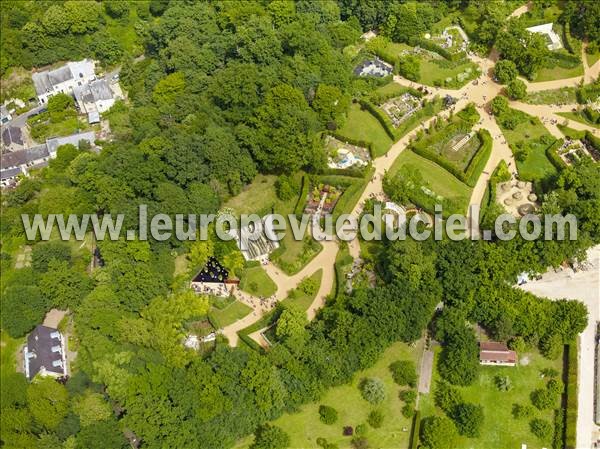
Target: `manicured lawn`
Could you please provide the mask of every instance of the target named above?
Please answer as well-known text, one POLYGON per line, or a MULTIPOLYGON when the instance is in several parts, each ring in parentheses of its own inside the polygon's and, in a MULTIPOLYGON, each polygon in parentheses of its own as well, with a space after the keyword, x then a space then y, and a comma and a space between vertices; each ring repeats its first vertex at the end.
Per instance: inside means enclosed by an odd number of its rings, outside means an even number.
MULTIPOLYGON (((272 423, 280 427, 291 436, 290 448, 318 449, 316 438, 326 438, 329 443, 337 444, 340 449, 351 448, 352 437, 342 436, 343 426, 355 427, 360 424, 366 424, 368 413, 377 408, 384 412, 383 426, 376 430, 367 425, 366 437, 371 448, 407 448, 410 435, 411 421, 400 414, 403 403, 397 396, 402 388, 394 383, 388 368, 391 363, 398 360, 413 360, 418 367, 417 361, 421 353, 421 345, 412 348, 402 343, 396 343, 388 348, 373 367, 356 374, 351 383, 333 388, 327 391, 320 401, 305 405, 296 413, 286 414, 272 423), (381 405, 374 407, 362 398, 358 386, 361 380, 366 377, 378 377, 386 384, 386 398, 381 405), (334 407, 338 413, 338 419, 332 426, 320 422, 318 410, 321 404, 334 407)), ((249 447, 253 440, 251 436, 238 443, 236 448, 240 449, 249 447)))
POLYGON ((252 308, 238 301, 234 301, 224 309, 213 308, 209 314, 211 323, 217 328, 222 328, 238 320, 243 318, 247 315, 252 312, 252 308))
POLYGON ((577 101, 576 93, 577 89, 573 87, 565 87, 558 89, 546 90, 529 93, 525 100, 527 103, 534 104, 567 104, 576 103, 577 101))
POLYGON ((281 302, 284 304, 294 304, 299 308, 303 310, 307 310, 312 303, 319 289, 322 277, 323 271, 324 270, 320 269, 307 278, 312 280, 316 286, 314 293, 308 294, 299 288, 294 289, 290 296, 281 302))
POLYGON ((385 131, 377 119, 366 110, 361 110, 360 104, 356 103, 351 105, 344 126, 337 131, 338 134, 352 139, 370 142, 373 144, 373 157, 378 157, 386 153, 392 145, 392 140, 385 131))
POLYGON ((560 112, 556 114, 559 115, 568 119, 579 122, 594 128, 600 129, 600 125, 590 122, 582 113, 578 112, 560 112))
POLYGON ((289 276, 298 272, 314 258, 323 248, 321 244, 316 241, 307 233, 303 240, 295 240, 289 225, 286 234, 280 242, 280 247, 271 254, 271 260, 289 276))
POLYGON ((546 156, 545 151, 548 146, 555 140, 539 120, 520 111, 511 110, 512 113, 522 118, 514 130, 508 129, 499 124, 508 143, 514 153, 518 154, 520 148, 524 147, 528 148, 528 154, 525 160, 520 160, 517 156, 516 161, 520 179, 529 181, 540 180, 549 175, 555 174, 556 170, 546 156), (551 143, 542 143, 542 138, 551 143))
MULTIPOLYGON (((37 142, 43 142, 47 139, 53 137, 58 137, 67 136, 79 132, 87 131, 95 127, 89 125, 85 119, 78 117, 70 117, 56 123, 48 121, 41 121, 32 120, 30 127, 31 127, 31 135, 37 142)), ((39 117, 45 116, 43 112, 39 117)))
POLYGON ((7 332, 2 331, 0 335, 0 374, 14 372, 16 368, 16 353, 19 347, 25 341, 21 338, 19 339, 15 339, 9 336, 7 332))
MULTIPOLYGON (((238 215, 243 214, 257 214, 262 215, 271 213, 272 208, 278 213, 285 214, 291 213, 298 199, 296 195, 288 201, 283 201, 278 198, 276 193, 275 184, 277 177, 273 175, 264 175, 260 174, 255 177, 253 181, 243 189, 241 193, 231 198, 225 203, 225 207, 233 209, 234 213, 238 215)), ((301 173, 297 173, 293 178, 300 186, 301 173)))
POLYGON ((583 74, 583 66, 584 65, 580 64, 573 68, 568 69, 557 66, 550 68, 541 68, 533 82, 541 82, 555 80, 572 78, 584 75, 583 74))
POLYGON ((599 59, 600 61, 600 52, 595 52, 597 53, 590 54, 586 53, 587 62, 590 67, 594 65, 599 59))
MULTIPOLYGON (((541 378, 540 370, 547 368, 553 368, 560 373, 562 369, 561 359, 553 361, 543 358, 538 352, 518 354, 522 362, 525 357, 530 361, 526 366, 520 365, 514 367, 501 367, 481 366, 479 378, 473 385, 459 388, 464 401, 484 406, 484 421, 480 437, 475 439, 461 437, 455 449, 467 449, 476 448, 495 449, 520 448, 523 443, 529 448, 553 447, 551 440, 542 441, 530 432, 529 422, 532 418, 541 418, 553 424, 553 410, 540 411, 534 407, 535 413, 531 418, 514 419, 512 415, 513 404, 532 405, 530 398, 531 393, 536 389, 545 387, 547 379, 541 378), (504 375, 509 377, 512 387, 509 391, 499 391, 493 382, 496 375, 504 375)), ((436 408, 433 401, 433 394, 436 382, 440 379, 439 374, 434 370, 432 382, 432 392, 427 395, 421 395, 419 401, 422 417, 429 416, 433 414, 443 415, 442 411, 436 408)))
POLYGON ((446 78, 452 78, 452 80, 447 87, 454 88, 460 88, 476 77, 479 73, 475 64, 469 61, 466 61, 451 68, 447 68, 435 63, 435 61, 423 58, 420 58, 420 77, 419 82, 430 86, 440 85, 444 85, 446 78), (456 79, 457 75, 464 72, 469 68, 472 70, 468 77, 461 82, 456 79))
POLYGON ((406 150, 401 153, 392 166, 390 170, 390 174, 395 174, 401 167, 406 166, 412 170, 419 171, 431 190, 437 194, 457 202, 466 210, 470 197, 472 189, 460 181, 450 173, 440 166, 429 160, 424 158, 409 150, 406 150))
POLYGON ((245 269, 241 277, 239 287, 242 290, 256 296, 268 297, 272 295, 276 292, 277 288, 276 284, 274 283, 261 266, 258 266, 245 269))
POLYGON ((386 95, 401 95, 406 92, 408 88, 392 81, 391 83, 385 85, 375 90, 375 94, 386 95))

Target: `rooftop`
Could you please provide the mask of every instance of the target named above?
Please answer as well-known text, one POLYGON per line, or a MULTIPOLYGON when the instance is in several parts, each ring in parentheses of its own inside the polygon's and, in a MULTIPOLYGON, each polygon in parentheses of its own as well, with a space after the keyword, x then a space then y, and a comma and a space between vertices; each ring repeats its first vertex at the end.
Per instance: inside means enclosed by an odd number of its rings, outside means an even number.
POLYGON ((94 62, 85 58, 83 61, 70 62, 65 65, 53 70, 39 72, 32 74, 32 78, 37 95, 41 95, 52 91, 56 85, 60 84, 72 79, 85 78, 94 76, 95 72, 94 62))
POLYGON ((39 324, 29 335, 27 339, 27 345, 24 350, 25 363, 26 367, 26 375, 31 381, 41 370, 58 375, 62 375, 66 374, 66 368, 63 353, 62 339, 60 333, 57 329, 48 327, 39 324))

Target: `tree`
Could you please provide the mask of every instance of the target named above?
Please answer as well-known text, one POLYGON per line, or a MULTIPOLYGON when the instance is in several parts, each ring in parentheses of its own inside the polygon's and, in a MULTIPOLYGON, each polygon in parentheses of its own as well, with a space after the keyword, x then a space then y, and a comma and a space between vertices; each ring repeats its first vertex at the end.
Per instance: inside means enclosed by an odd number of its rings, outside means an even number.
POLYGON ((32 257, 31 264, 32 268, 37 272, 41 273, 47 271, 50 261, 54 260, 71 262, 71 250, 68 243, 60 241, 50 241, 48 242, 43 242, 36 244, 33 248, 31 256, 32 257))
POLYGON ((518 74, 517 68, 514 62, 510 60, 503 59, 497 62, 494 68, 494 75, 498 82, 502 84, 507 84, 516 79, 518 74))
POLYGON ((30 385, 27 394, 28 402, 31 413, 36 422, 48 430, 52 430, 56 429, 62 420, 67 414, 69 409, 68 397, 68 393, 65 387, 57 382, 51 377, 43 377, 30 385))
POLYGON ((372 428, 377 429, 381 427, 383 425, 384 415, 382 411, 378 409, 375 409, 369 413, 367 420, 368 423, 372 428))
POLYGON ((114 18, 120 18, 126 16, 129 12, 129 4, 127 1, 119 0, 104 0, 102 3, 107 14, 114 18))
POLYGON ((172 105, 183 92, 185 88, 185 78, 182 72, 176 72, 166 76, 157 83, 153 91, 152 97, 155 103, 160 106, 165 105, 172 105))
POLYGON ((551 360, 555 360, 562 354, 563 348, 563 343, 561 337, 556 332, 552 332, 540 339, 540 345, 539 343, 541 353, 547 358, 551 360))
POLYGON ((484 419, 483 407, 481 406, 469 403, 462 403, 455 406, 451 416, 458 430, 459 434, 472 438, 478 437, 480 434, 484 419))
POLYGON ((491 104, 491 108, 494 115, 498 117, 502 115, 507 112, 509 108, 509 104, 507 98, 501 95, 497 95, 492 101, 491 104))
POLYGON ((275 184, 276 190, 277 195, 279 199, 283 201, 287 201, 294 197, 295 193, 296 194, 291 177, 286 175, 282 175, 278 177, 278 178, 275 184))
POLYGON ((125 439, 116 419, 112 417, 106 420, 98 421, 94 422, 87 426, 83 427, 77 435, 75 449, 122 449, 130 447, 125 439))
POLYGON ((382 380, 378 378, 366 378, 361 382, 360 387, 361 393, 364 399, 372 404, 378 404, 382 402, 386 396, 385 386, 382 380))
POLYGON ((324 423, 330 425, 336 422, 338 418, 338 414, 335 408, 324 405, 320 405, 319 410, 320 420, 324 423))
POLYGON ((290 436, 280 428, 269 424, 263 424, 255 431, 255 439, 250 448, 253 449, 285 449, 289 447, 290 441, 290 436))
POLYGON ((548 409, 553 408, 556 404, 559 397, 555 394, 547 389, 535 389, 531 394, 531 399, 534 406, 540 410, 548 409))
POLYGON ((92 392, 91 390, 87 390, 84 394, 76 398, 73 403, 73 411, 79 415, 79 419, 82 427, 88 426, 99 421, 105 421, 112 417, 112 413, 111 406, 106 402, 101 394, 92 392))
POLYGON ((434 400, 436 405, 444 411, 449 414, 459 404, 463 402, 462 397, 458 389, 443 381, 440 381, 436 383, 436 388, 434 392, 434 400))
POLYGON ((74 268, 69 266, 66 261, 51 260, 49 264, 47 272, 43 274, 40 279, 40 287, 49 304, 57 308, 74 310, 79 304, 85 295, 91 291, 92 287, 92 282, 89 277, 74 268))
POLYGON ((2 296, 1 306, 2 328, 8 332, 11 337, 16 338, 22 337, 33 329, 38 324, 42 322, 48 308, 47 302, 37 286, 29 285, 21 286, 17 285, 7 287, 2 296))
POLYGON ((392 374, 395 383, 399 385, 407 385, 412 387, 416 386, 417 377, 415 363, 409 360, 400 360, 390 364, 389 368, 392 374))
POLYGON ((497 375, 494 378, 494 382, 495 384, 497 389, 501 391, 509 391, 512 387, 512 385, 509 376, 497 375))
POLYGON ((425 448, 432 449, 454 449, 456 446, 456 441, 458 436, 456 428, 453 422, 445 417, 433 416, 422 419, 420 427, 420 436, 421 442, 425 448))
POLYGON ((211 239, 205 240, 198 240, 192 243, 188 257, 190 261, 191 267, 194 270, 200 269, 204 267, 209 259, 214 253, 214 245, 211 239))
POLYGON ((527 94, 527 88, 524 82, 518 79, 515 79, 509 83, 506 89, 508 96, 513 100, 517 100, 525 98, 527 94))
POLYGON ((536 418, 530 421, 530 428, 532 433, 542 440, 548 440, 552 437, 553 431, 552 425, 548 421, 538 418, 536 418))
POLYGON ((347 110, 349 103, 348 99, 338 87, 324 84, 319 84, 316 91, 312 106, 317 113, 320 121, 324 124, 331 122, 338 122, 343 113, 347 110))
POLYGON ((286 345, 292 348, 299 349, 308 335, 305 328, 307 321, 305 311, 294 305, 290 305, 285 307, 277 322, 276 329, 276 334, 278 338, 285 342, 286 345))
POLYGON ((512 414, 515 419, 529 418, 529 417, 533 416, 535 412, 532 406, 528 405, 517 404, 515 403, 512 408, 512 414))

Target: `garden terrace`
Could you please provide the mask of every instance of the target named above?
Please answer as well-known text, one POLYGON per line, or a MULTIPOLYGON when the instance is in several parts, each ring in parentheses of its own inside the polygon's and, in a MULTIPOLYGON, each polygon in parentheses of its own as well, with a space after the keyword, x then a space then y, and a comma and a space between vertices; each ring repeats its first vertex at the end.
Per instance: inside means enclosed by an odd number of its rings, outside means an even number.
POLYGON ((338 169, 344 169, 352 167, 365 167, 371 159, 369 149, 346 142, 341 141, 331 136, 325 136, 325 146, 328 156, 328 164, 329 168, 338 169))

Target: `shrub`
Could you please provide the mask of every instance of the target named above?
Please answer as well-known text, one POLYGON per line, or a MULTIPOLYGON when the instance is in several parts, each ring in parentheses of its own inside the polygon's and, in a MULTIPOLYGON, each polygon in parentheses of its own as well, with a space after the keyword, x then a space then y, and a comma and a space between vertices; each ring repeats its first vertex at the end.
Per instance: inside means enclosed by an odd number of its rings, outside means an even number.
POLYGON ((484 419, 483 407, 469 403, 462 403, 454 407, 451 416, 460 434, 471 438, 479 436, 484 419))
POLYGON ((497 95, 491 102, 491 107, 492 113, 496 116, 500 116, 508 111, 509 105, 507 98, 501 95, 497 95))
POLYGON ((509 83, 506 89, 507 94, 511 99, 515 100, 524 99, 527 94, 527 88, 524 82, 518 79, 515 79, 509 83))
POLYGON ((406 403, 402 408, 402 415, 407 418, 410 418, 414 416, 415 414, 415 410, 413 404, 406 403))
POLYGON ((255 439, 249 449, 285 449, 289 447, 290 443, 290 436, 280 428, 269 424, 264 424, 259 427, 255 433, 255 439))
POLYGON ((508 343, 508 347, 512 350, 516 351, 517 353, 521 353, 525 351, 526 349, 526 344, 524 338, 520 336, 516 336, 512 338, 511 338, 508 343))
POLYGON ((353 431, 353 427, 351 426, 344 426, 343 431, 343 435, 346 436, 352 436, 354 432, 353 431))
POLYGON ((289 176, 285 175, 281 175, 277 180, 275 184, 277 197, 281 200, 285 201, 289 200, 294 197, 295 193, 293 185, 293 182, 289 176))
POLYGON ((551 438, 553 430, 551 423, 545 420, 538 418, 534 418, 530 423, 530 431, 540 439, 545 440, 551 438))
POLYGON ((509 377, 505 375, 496 375, 494 378, 494 382, 496 386, 497 389, 501 391, 509 391, 512 387, 512 385, 509 377))
POLYGON ((447 413, 451 412, 452 409, 460 403, 462 402, 462 397, 458 389, 452 386, 446 382, 438 382, 436 388, 434 392, 434 401, 436 406, 437 406, 447 413))
POLYGON ((555 360, 561 355, 563 348, 563 344, 561 336, 555 333, 550 333, 540 340, 540 345, 539 343, 541 353, 547 358, 551 360, 555 360))
POLYGON ((323 448, 324 449, 339 449, 338 445, 334 443, 329 443, 326 438, 318 437, 316 441, 317 445, 323 448))
POLYGON ((359 424, 361 425, 357 425, 355 429, 355 434, 358 436, 363 436, 366 434, 367 430, 367 425, 365 424, 359 424))
POLYGON ((374 410, 369 413, 367 420, 368 424, 372 427, 376 429, 381 427, 383 423, 384 417, 384 415, 382 411, 378 410, 374 410))
POLYGON ((534 406, 540 410, 549 409, 554 407, 558 399, 557 395, 553 393, 547 389, 535 389, 531 394, 531 400, 534 406))
POLYGON ((507 84, 515 79, 518 75, 518 71, 514 62, 510 60, 503 59, 497 62, 494 68, 494 75, 498 82, 502 84, 507 84))
POLYGON ((368 449, 369 445, 368 440, 364 437, 354 437, 352 441, 352 446, 356 449, 368 449))
POLYGON ((384 400, 386 396, 385 387, 384 383, 378 378, 368 378, 363 380, 360 387, 361 393, 364 399, 373 404, 378 404, 384 400))
POLYGON ((558 377, 559 373, 558 371, 552 368, 545 368, 539 371, 545 377, 551 378, 555 378, 558 377))
POLYGON ((399 398, 403 401, 408 404, 414 404, 416 400, 417 395, 415 390, 410 389, 408 390, 402 390, 399 394, 399 398))
POLYGON ((416 368, 414 362, 407 360, 401 360, 391 363, 389 367, 391 372, 394 382, 400 385, 408 385, 412 387, 416 386, 417 377, 416 368))
POLYGON ((424 418, 421 422, 420 431, 420 437, 423 447, 430 449, 456 449, 457 431, 453 422, 446 417, 434 416, 424 418))
POLYGON ((529 418, 529 417, 533 416, 534 412, 534 411, 533 407, 529 405, 513 404, 512 410, 512 414, 515 419, 529 418))
POLYGON ((336 422, 338 418, 337 410, 332 407, 324 405, 320 405, 319 410, 320 420, 324 423, 330 425, 336 422))

